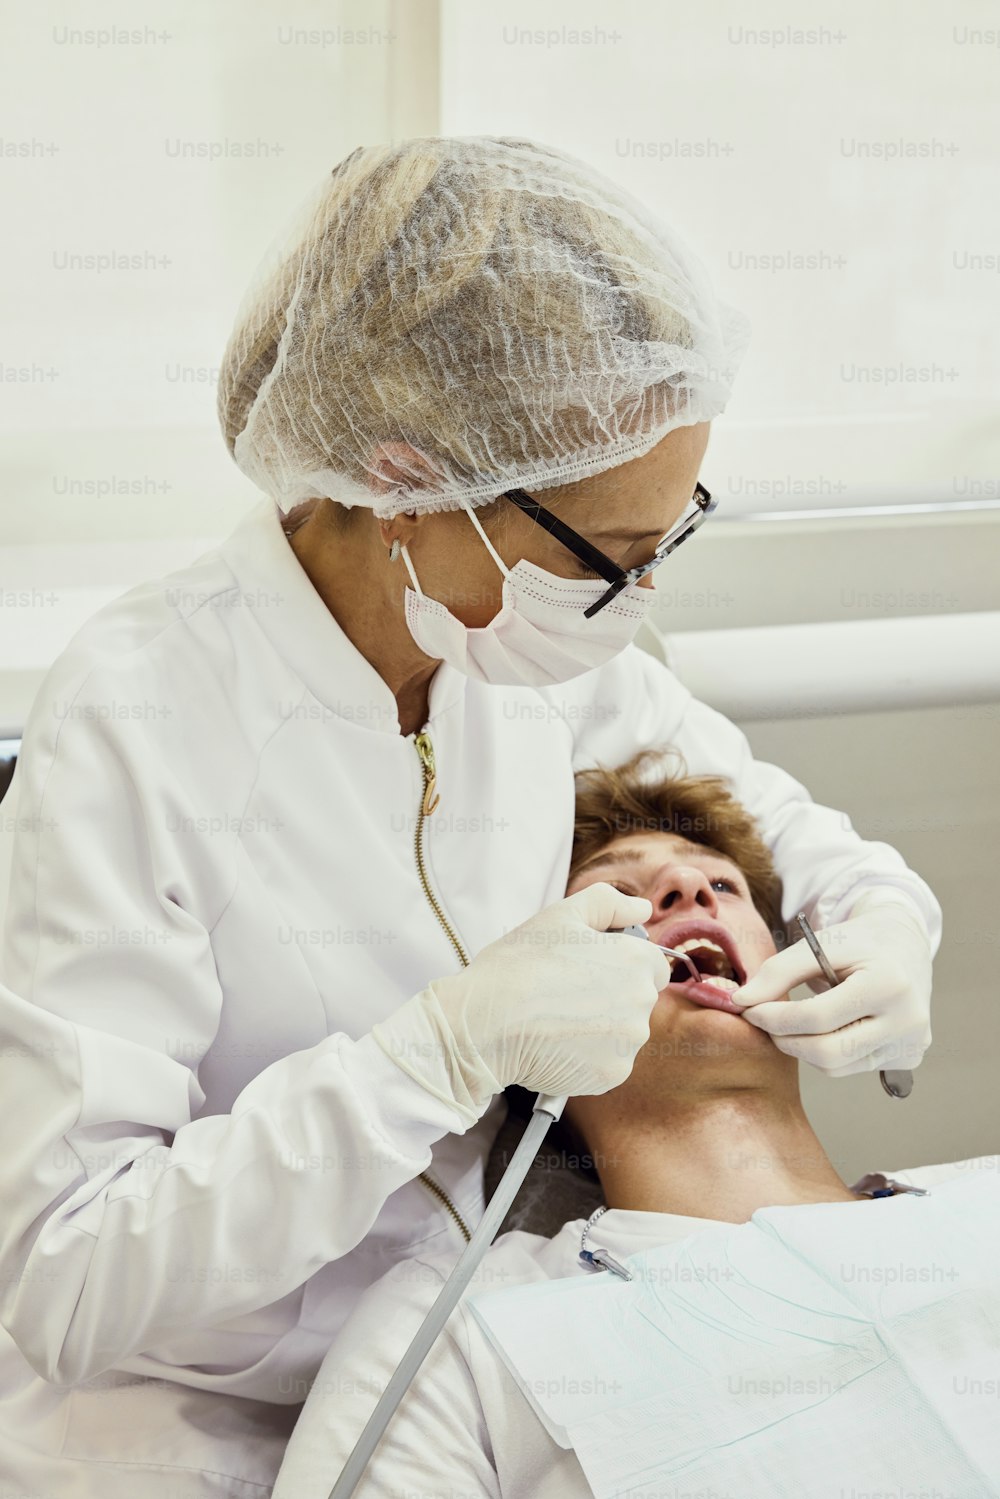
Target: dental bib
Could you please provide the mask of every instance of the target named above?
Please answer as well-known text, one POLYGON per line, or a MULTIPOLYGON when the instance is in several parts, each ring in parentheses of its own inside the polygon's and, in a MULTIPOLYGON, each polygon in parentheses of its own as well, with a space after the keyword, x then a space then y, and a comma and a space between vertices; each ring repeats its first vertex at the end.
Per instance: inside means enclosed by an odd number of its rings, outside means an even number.
POLYGON ((554 1441, 575 1451, 596 1499, 722 1499, 826 1499, 875 1493, 995 1499, 1000 1487, 1000 1180, 980 1178, 948 1180, 929 1194, 757 1210, 746 1224, 720 1224, 674 1244, 626 1257, 631 1282, 606 1272, 482 1293, 468 1300, 475 1318, 554 1441))

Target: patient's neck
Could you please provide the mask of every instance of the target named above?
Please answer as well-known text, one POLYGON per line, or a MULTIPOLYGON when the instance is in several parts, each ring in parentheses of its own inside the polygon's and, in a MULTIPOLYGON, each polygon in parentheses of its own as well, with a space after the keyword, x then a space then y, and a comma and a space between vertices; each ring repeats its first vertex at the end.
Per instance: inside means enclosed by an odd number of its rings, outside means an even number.
POLYGON ((626 1110, 608 1095, 585 1103, 602 1105, 585 1123, 588 1145, 598 1168, 608 1207, 669 1213, 744 1223, 758 1207, 857 1200, 835 1170, 805 1116, 794 1078, 790 1089, 778 1091, 747 1087, 729 1089, 708 1095, 672 1096, 666 1108, 661 1097, 654 1111, 626 1110))

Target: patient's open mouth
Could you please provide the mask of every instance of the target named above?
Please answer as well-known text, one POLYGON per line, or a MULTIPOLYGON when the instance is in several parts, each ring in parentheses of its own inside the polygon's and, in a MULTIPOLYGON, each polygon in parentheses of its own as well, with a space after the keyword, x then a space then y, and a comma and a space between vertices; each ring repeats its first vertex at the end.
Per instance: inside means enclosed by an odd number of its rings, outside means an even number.
MULTIPOLYGON (((724 992, 733 992, 740 986, 733 963, 720 945, 707 938, 692 938, 685 942, 668 944, 677 952, 681 952, 689 956, 702 977, 724 992)), ((678 959, 673 959, 671 971, 671 981, 680 983, 694 982, 686 965, 678 959)))
POLYGON ((678 957, 671 960, 671 988, 682 991, 685 997, 704 1007, 722 1009, 734 1014, 743 1013, 728 997, 747 980, 733 937, 721 924, 696 921, 676 924, 673 930, 657 933, 657 939, 677 952, 685 954, 701 976, 699 982, 693 978, 687 963, 678 957))

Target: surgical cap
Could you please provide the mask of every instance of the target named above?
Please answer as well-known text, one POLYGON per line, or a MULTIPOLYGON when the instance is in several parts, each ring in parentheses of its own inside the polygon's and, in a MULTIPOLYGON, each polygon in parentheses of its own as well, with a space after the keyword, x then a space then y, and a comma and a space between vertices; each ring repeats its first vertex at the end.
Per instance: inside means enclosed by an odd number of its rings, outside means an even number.
POLYGON ((356 149, 326 176, 267 251, 236 316, 219 375, 218 412, 227 445, 241 471, 285 511, 313 496, 369 507, 379 516, 456 509, 465 501, 484 504, 513 487, 537 490, 583 478, 644 454, 676 427, 708 421, 723 410, 748 337, 745 318, 716 300, 702 266, 675 233, 616 183, 579 159, 528 139, 485 137, 425 137, 356 149))

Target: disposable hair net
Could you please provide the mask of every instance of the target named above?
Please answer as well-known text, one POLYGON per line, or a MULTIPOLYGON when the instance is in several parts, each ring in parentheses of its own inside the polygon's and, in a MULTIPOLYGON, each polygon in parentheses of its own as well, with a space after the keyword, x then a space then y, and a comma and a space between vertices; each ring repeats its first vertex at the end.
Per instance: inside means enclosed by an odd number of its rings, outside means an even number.
POLYGON ((241 471, 285 510, 313 496, 370 507, 378 516, 457 509, 463 501, 487 503, 514 486, 535 490, 585 477, 647 452, 671 430, 711 419, 723 410, 749 335, 744 316, 716 301, 702 266, 673 231, 631 195, 585 162, 539 143, 511 137, 429 137, 357 148, 320 183, 267 253, 241 305, 221 365, 217 409, 227 444, 241 471))

